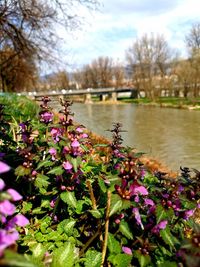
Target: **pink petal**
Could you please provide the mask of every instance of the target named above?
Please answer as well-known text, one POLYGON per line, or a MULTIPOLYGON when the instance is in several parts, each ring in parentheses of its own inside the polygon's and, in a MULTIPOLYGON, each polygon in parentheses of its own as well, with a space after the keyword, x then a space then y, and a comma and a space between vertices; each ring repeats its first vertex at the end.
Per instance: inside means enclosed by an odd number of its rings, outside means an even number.
POLYGON ((141 218, 139 211, 139 209, 137 208, 133 208, 132 211, 135 216, 135 218, 137 222, 137 224, 139 224, 140 225, 143 230, 144 228, 144 227, 142 223, 141 218))
POLYGON ((3 190, 5 186, 5 184, 3 180, 1 178, 0 181, 0 190, 3 190))
POLYGON ((153 201, 153 200, 147 198, 147 199, 144 200, 145 204, 150 206, 154 206, 155 205, 153 201))
POLYGON ((0 173, 2 173, 6 172, 10 170, 10 167, 6 164, 5 163, 0 161, 0 173))
POLYGON ((71 144, 71 146, 75 148, 80 146, 80 143, 76 140, 74 140, 71 144))
POLYGON ((128 247, 123 246, 122 249, 122 250, 125 254, 132 255, 132 250, 128 247))
POLYGON ((28 223, 29 225, 29 221, 24 215, 20 214, 18 214, 10 220, 11 225, 13 223, 19 226, 23 227, 27 225, 28 223))
POLYGON ((7 191, 11 196, 13 201, 18 201, 22 199, 23 198, 16 190, 12 189, 8 189, 7 191))
POLYGON ((63 161, 63 166, 65 170, 71 170, 73 168, 72 164, 68 161, 64 162, 63 161))
POLYGON ((2 214, 7 216, 8 215, 13 215, 16 209, 16 208, 9 200, 5 200, 1 202, 0 203, 0 213, 2 213, 2 214))

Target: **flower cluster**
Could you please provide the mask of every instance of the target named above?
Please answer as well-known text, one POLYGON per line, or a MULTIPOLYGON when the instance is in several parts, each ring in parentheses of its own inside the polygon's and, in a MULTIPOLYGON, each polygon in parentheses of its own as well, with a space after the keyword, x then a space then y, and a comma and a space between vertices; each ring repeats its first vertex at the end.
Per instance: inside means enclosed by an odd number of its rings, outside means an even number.
POLYGON ((41 110, 39 114, 40 118, 40 122, 41 122, 47 125, 48 124, 53 121, 53 114, 50 110, 50 107, 48 106, 48 102, 51 101, 49 97, 46 96, 42 98, 42 102, 43 102, 40 106, 42 110, 41 110))
MULTIPOLYGON (((11 188, 10 188, 5 191, 2 190, 4 190, 6 186, 3 180, 1 178, 0 180, 0 226, 1 224, 0 233, 0 256, 2 256, 4 251, 7 247, 9 247, 14 244, 19 238, 19 234, 16 228, 18 227, 22 227, 26 226, 29 222, 27 218, 24 215, 17 213, 16 206, 12 203, 14 202, 22 200, 22 196, 15 190, 11 188)), ((0 174, 9 171, 10 168, 5 163, 1 162, 0 163, 0 174)))

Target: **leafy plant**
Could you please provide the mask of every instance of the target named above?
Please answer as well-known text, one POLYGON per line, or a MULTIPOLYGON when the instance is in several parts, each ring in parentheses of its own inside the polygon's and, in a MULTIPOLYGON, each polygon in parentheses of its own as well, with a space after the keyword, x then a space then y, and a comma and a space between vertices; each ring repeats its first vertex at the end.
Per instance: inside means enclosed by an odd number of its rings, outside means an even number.
MULTIPOLYGON (((140 153, 136 153, 131 148, 122 146, 121 129, 121 124, 115 123, 112 130, 112 141, 105 144, 99 144, 93 145, 86 129, 81 125, 74 124, 70 108, 72 103, 63 99, 61 103, 62 109, 59 113, 59 117, 54 118, 54 114, 49 106, 50 98, 44 97, 40 108, 38 121, 26 120, 13 127, 15 131, 7 132, 1 136, 2 141, 1 150, 2 159, 11 167, 11 171, 3 174, 2 178, 6 181, 7 186, 16 189, 23 198, 15 210, 28 218, 30 223, 20 231, 20 237, 17 243, 17 257, 19 257, 20 266, 94 266, 118 266, 122 267, 131 266, 196 266, 197 259, 200 255, 199 242, 200 231, 198 226, 195 222, 195 214, 199 207, 199 195, 200 173, 196 170, 191 170, 185 167, 181 167, 181 175, 174 180, 165 173, 152 173, 140 162, 140 153)), ((2 255, 2 261, 5 266, 18 266, 11 251, 6 250, 2 255)), ((10 122, 5 121, 2 107, 1 118, 4 123, 3 127, 10 127, 10 122)))

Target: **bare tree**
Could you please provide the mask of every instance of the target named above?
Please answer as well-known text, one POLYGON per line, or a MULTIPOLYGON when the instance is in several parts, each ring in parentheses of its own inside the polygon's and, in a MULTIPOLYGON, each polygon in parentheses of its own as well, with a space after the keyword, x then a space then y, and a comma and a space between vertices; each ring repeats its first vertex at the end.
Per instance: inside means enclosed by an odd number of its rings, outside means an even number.
POLYGON ((200 23, 195 23, 197 24, 194 24, 190 30, 190 31, 186 36, 185 40, 187 45, 190 56, 189 60, 194 73, 193 78, 192 84, 191 85, 193 88, 193 96, 195 97, 199 96, 200 92, 200 23))
POLYGON ((81 88, 105 88, 109 87, 113 85, 113 61, 111 58, 107 57, 97 57, 99 58, 92 60, 91 64, 87 64, 83 66, 82 70, 78 71, 74 74, 74 78, 81 88))
MULTIPOLYGON (((64 27, 67 29, 73 29, 78 26, 80 22, 80 18, 76 12, 76 8, 78 4, 84 5, 91 9, 98 2, 94 0, 69 0, 65 1, 59 0, 0 0, 0 69, 5 69, 12 61, 14 57, 19 56, 25 59, 32 57, 35 62, 38 60, 44 60, 46 61, 55 58, 55 51, 58 47, 58 37, 56 33, 55 27, 64 27), (5 57, 4 52, 7 48, 12 49, 13 53, 10 57, 5 57)), ((2 86, 2 90, 6 89, 2 86)), ((3 77, 0 78, 3 82, 3 77)))
POLYGON ((170 59, 171 55, 169 47, 167 42, 162 35, 155 36, 152 34, 149 36, 146 34, 141 37, 141 38, 136 40, 130 48, 126 51, 126 55, 128 63, 132 69, 133 75, 133 82, 139 91, 141 90, 145 91, 146 96, 153 100, 160 94, 159 86, 156 86, 159 81, 166 75, 166 69, 167 63, 170 59))
POLYGON ((119 88, 119 87, 123 87, 124 83, 125 75, 124 71, 124 67, 118 62, 116 62, 113 67, 113 77, 114 81, 113 83, 114 87, 119 88))

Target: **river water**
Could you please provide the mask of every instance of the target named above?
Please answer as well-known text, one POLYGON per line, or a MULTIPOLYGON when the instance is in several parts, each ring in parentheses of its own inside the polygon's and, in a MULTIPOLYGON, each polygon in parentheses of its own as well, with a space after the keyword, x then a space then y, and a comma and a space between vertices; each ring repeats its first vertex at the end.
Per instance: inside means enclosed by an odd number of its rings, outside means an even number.
POLYGON ((174 171, 178 171, 180 166, 185 166, 198 169, 200 170, 200 111, 164 108, 145 106, 139 106, 132 104, 118 104, 114 105, 104 104, 91 104, 73 103, 72 110, 75 114, 75 121, 86 126, 90 130, 111 139, 111 133, 105 130, 112 128, 113 123, 119 122, 123 124, 123 130, 126 130, 121 134, 124 140, 123 144, 135 148, 139 151, 145 152, 148 156, 156 158, 174 171))

